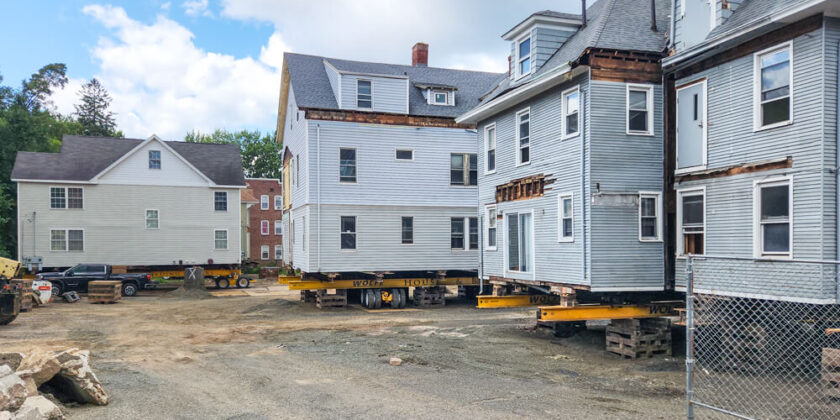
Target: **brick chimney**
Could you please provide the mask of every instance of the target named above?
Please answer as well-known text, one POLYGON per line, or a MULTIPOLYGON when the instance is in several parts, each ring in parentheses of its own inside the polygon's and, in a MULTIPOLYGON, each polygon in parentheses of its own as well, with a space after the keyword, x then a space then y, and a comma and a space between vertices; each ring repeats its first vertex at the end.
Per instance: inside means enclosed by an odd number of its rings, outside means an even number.
POLYGON ((412 51, 412 66, 419 66, 426 67, 428 64, 428 44, 419 42, 413 46, 412 51))

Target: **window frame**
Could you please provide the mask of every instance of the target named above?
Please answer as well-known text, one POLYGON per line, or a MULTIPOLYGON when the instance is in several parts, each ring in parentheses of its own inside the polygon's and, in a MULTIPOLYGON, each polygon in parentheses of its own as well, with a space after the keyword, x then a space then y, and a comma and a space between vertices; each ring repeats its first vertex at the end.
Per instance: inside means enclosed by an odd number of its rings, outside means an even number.
POLYGON ((791 40, 770 47, 760 51, 753 53, 753 131, 756 132, 785 126, 792 125, 794 121, 793 107, 794 101, 794 58, 793 41, 791 40), (787 120, 765 125, 761 124, 763 115, 762 111, 761 88, 761 57, 778 52, 787 49, 789 58, 789 102, 788 110, 789 114, 787 120))
POLYGON ((84 187, 80 186, 50 186, 48 190, 49 202, 50 210, 83 210, 85 209, 84 205, 85 199, 84 187), (81 191, 81 207, 70 207, 70 201, 69 190, 72 189, 77 189, 81 191), (63 207, 52 207, 52 201, 53 199, 52 194, 53 190, 63 190, 63 207))
POLYGON ((283 202, 282 198, 282 194, 278 194, 274 195, 274 205, 273 207, 275 211, 282 210, 283 205, 282 207, 283 202), (279 201, 279 206, 278 204, 279 201))
POLYGON ((394 149, 394 157, 395 161, 400 162, 409 162, 414 161, 414 149, 412 148, 399 148, 399 147, 394 149), (406 151, 411 153, 411 158, 407 159, 401 158, 398 157, 398 153, 401 152, 406 152, 406 151))
POLYGON ((359 173, 358 172, 358 149, 355 147, 339 147, 338 162, 339 174, 339 184, 346 184, 351 185, 358 184, 359 173), (341 154, 342 150, 354 150, 354 157, 353 162, 354 172, 353 181, 344 181, 341 174, 342 164, 341 154))
POLYGON ((414 245, 414 216, 401 216, 400 219, 401 244, 402 245, 414 245), (405 219, 410 219, 411 221, 410 237, 407 243, 405 235, 406 233, 404 223, 405 219))
POLYGON ((753 185, 753 249, 754 257, 764 259, 775 259, 786 260, 793 259, 794 241, 794 190, 793 175, 782 175, 759 180, 754 180, 753 185), (763 232, 761 218, 761 189, 767 187, 774 187, 783 185, 788 185, 788 218, 787 222, 789 226, 788 252, 772 252, 768 253, 763 251, 763 232))
POLYGON ((265 194, 264 194, 260 196, 260 209, 264 211, 266 211, 270 209, 270 200, 269 195, 265 194))
POLYGON ((280 236, 283 234, 282 229, 282 220, 274 220, 274 236, 280 236), (279 228, 279 234, 278 231, 278 226, 279 228))
POLYGON ((475 153, 456 153, 454 152, 449 154, 450 157, 449 162, 449 173, 450 179, 449 186, 459 188, 477 188, 478 174, 478 155, 475 153), (463 175, 460 183, 452 183, 452 157, 459 154, 463 159, 463 175), (470 183, 471 176, 470 161, 472 156, 475 156, 476 162, 476 183, 470 183))
POLYGON ((642 84, 628 83, 626 86, 625 125, 627 135, 642 136, 654 136, 654 122, 655 118, 654 103, 654 85, 648 84, 642 84), (630 125, 630 95, 631 91, 641 92, 645 92, 646 96, 646 107, 647 117, 646 121, 647 127, 647 131, 631 130, 630 125))
POLYGON ((676 189, 676 202, 677 206, 676 213, 676 234, 677 238, 676 251, 676 258, 686 258, 684 242, 683 221, 683 201, 685 197, 699 196, 703 196, 703 225, 702 229, 703 241, 703 254, 692 254, 695 255, 705 255, 707 251, 708 237, 706 233, 707 228, 707 199, 705 186, 700 186, 683 189, 676 189))
POLYGON ((558 194, 557 223, 558 232, 557 237, 557 242, 564 243, 570 243, 574 242, 575 221, 574 212, 574 194, 570 192, 568 193, 558 194), (572 231, 570 236, 565 236, 563 229, 563 219, 571 219, 572 231), (571 215, 565 215, 563 203, 562 202, 567 199, 571 200, 571 215))
POLYGON ((274 259, 275 261, 284 259, 283 258, 283 256, 282 245, 274 245, 274 259), (279 250, 279 254, 278 256, 278 252, 279 250))
POLYGON ((662 192, 652 191, 641 191, 637 194, 639 199, 638 206, 638 238, 639 242, 663 242, 662 236, 663 228, 663 219, 662 196, 662 192), (642 230, 642 198, 654 198, 656 214, 655 218, 656 222, 656 237, 644 237, 642 230))
POLYGON ((270 255, 271 257, 270 250, 270 246, 268 245, 261 245, 260 250, 260 258, 262 261, 266 261, 270 260, 270 255))
POLYGON ((146 230, 159 230, 160 228, 160 213, 159 209, 145 209, 144 214, 144 219, 145 223, 144 224, 146 230), (156 216, 157 226, 155 227, 149 227, 149 220, 150 220, 148 212, 149 212, 152 211, 156 212, 156 216))
POLYGON ((358 78, 360 79, 356 79, 356 91, 355 89, 356 97, 356 110, 374 110, 374 84, 372 79, 358 78), (369 97, 370 107, 363 107, 359 106, 359 84, 362 82, 368 82, 370 86, 370 92, 369 97))
POLYGON ((230 245, 229 242, 230 238, 228 229, 214 229, 213 232, 214 247, 214 251, 226 251, 228 250, 230 245), (217 243, 220 239, 217 238, 215 234, 219 232, 225 232, 225 247, 223 248, 219 248, 217 247, 217 243))
POLYGON ((465 250, 472 251, 478 251, 481 247, 481 241, 480 236, 481 228, 479 218, 475 216, 466 216, 465 219, 465 233, 466 239, 465 246, 465 250), (473 225, 473 222, 475 222, 475 240, 473 243, 473 233, 472 229, 473 225))
POLYGON ((496 125, 495 121, 484 126, 484 132, 484 170, 484 174, 487 175, 492 174, 496 172, 497 158, 497 132, 496 125), (488 155, 491 149, 493 151, 493 168, 489 170, 489 160, 488 155), (490 148, 489 143, 489 133, 491 130, 493 133, 493 149, 490 148))
POLYGON ((485 234, 485 241, 484 250, 491 251, 496 251, 498 248, 498 229, 499 225, 498 220, 498 210, 496 204, 492 204, 484 206, 485 218, 484 228, 485 234), (492 246, 490 244, 490 240, 491 236, 495 240, 492 246), (495 213, 495 217, 491 219, 491 210, 495 213), (491 227, 491 220, 495 220, 495 224, 491 227), (493 235, 490 234, 490 229, 494 229, 493 235))
POLYGON ((451 105, 450 96, 451 98, 451 92, 446 90, 442 90, 438 89, 439 90, 430 90, 430 104, 435 105, 451 105), (439 94, 444 94, 446 99, 445 102, 438 102, 436 96, 439 94))
POLYGON ((341 215, 339 217, 339 248, 341 252, 356 252, 358 248, 358 216, 352 215, 353 216, 341 215), (342 226, 343 218, 353 218, 354 228, 352 232, 342 232, 342 226), (342 239, 345 234, 349 235, 353 235, 354 239, 354 248, 344 248, 342 239))
POLYGON ((229 209, 228 191, 212 191, 214 192, 213 197, 213 201, 214 211, 217 212, 227 212, 229 209), (217 197, 218 194, 224 194, 225 199, 224 202, 224 209, 218 209, 217 206, 218 202, 217 197))
POLYGON ((269 220, 263 218, 260 222, 260 232, 261 236, 268 236, 270 233, 270 227, 269 220))
POLYGON ((85 252, 85 228, 50 228, 50 241, 49 248, 50 252, 85 252), (70 241, 69 232, 74 231, 82 232, 82 249, 78 250, 71 250, 69 245, 70 241), (63 249, 53 249, 53 232, 64 232, 64 237, 63 242, 64 246, 63 249))
POLYGON ((162 155, 161 150, 148 150, 148 169, 158 170, 162 170, 162 155), (157 152, 157 159, 152 158, 152 153, 157 152), (152 163, 157 162, 157 167, 154 167, 152 163))
POLYGON ((515 115, 516 139, 515 137, 516 155, 516 167, 527 165, 531 163, 532 150, 530 141, 532 132, 531 115, 530 107, 519 110, 515 115), (528 116, 528 127, 529 125, 528 134, 528 161, 525 162, 521 161, 522 148, 521 141, 521 116, 527 114, 528 116))
POLYGON ((577 85, 562 92, 561 100, 562 116, 563 114, 561 125, 561 140, 571 139, 580 136, 581 126, 581 96, 580 85, 577 85), (570 115, 568 112, 568 105, 567 98, 576 92, 578 95, 578 104, 577 117, 578 115, 577 123, 577 127, 575 132, 571 134, 567 134, 567 120, 570 115))
POLYGON ((514 72, 515 76, 515 80, 517 80, 532 73, 533 71, 533 62, 532 58, 533 54, 533 46, 530 41, 532 37, 530 31, 528 32, 516 40, 516 67, 514 72), (521 54, 521 44, 527 41, 529 42, 528 54, 524 58, 521 54), (522 73, 521 68, 522 62, 526 60, 529 60, 529 69, 527 73, 522 73))
MULTIPOLYGON (((506 275, 510 274, 522 276, 529 276, 533 279, 537 278, 535 266, 536 258, 536 252, 534 232, 535 232, 534 215, 534 209, 522 209, 504 213, 503 234, 503 268, 506 275), (531 218, 530 233, 530 242, 529 240, 531 254, 528 262, 529 271, 510 270, 509 250, 510 244, 508 220, 509 216, 517 217, 517 221, 522 214, 530 214, 531 218)), ((521 236, 521 222, 520 225, 520 234, 521 236)))
POLYGON ((468 250, 468 222, 466 217, 460 216, 461 217, 452 216, 450 219, 450 251, 464 251, 468 250), (455 236, 454 224, 457 222, 460 222, 462 227, 460 232, 462 243, 462 247, 459 248, 453 247, 453 241, 456 237, 455 236))

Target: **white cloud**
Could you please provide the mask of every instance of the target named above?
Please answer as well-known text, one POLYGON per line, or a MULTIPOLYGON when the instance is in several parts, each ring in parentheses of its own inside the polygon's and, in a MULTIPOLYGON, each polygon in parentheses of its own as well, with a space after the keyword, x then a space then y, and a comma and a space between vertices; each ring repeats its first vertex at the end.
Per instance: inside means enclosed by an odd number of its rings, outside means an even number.
POLYGON ((171 1, 167 1, 161 5, 161 9, 165 11, 167 11, 170 9, 171 5, 171 1))
POLYGON ((182 6, 185 10, 185 14, 192 16, 200 16, 198 15, 210 16, 212 15, 208 8, 208 0, 188 0, 183 3, 182 6))
MULTIPOLYGON (((118 126, 127 136, 144 138, 154 133, 168 139, 179 140, 190 130, 210 131, 216 128, 236 129, 240 128, 273 127, 275 123, 283 50, 288 48, 278 34, 273 35, 262 49, 259 60, 249 57, 241 58, 205 51, 194 44, 190 30, 161 15, 150 25, 130 19, 122 8, 109 6, 92 5, 84 7, 83 11, 113 31, 111 36, 103 36, 90 54, 100 63, 100 72, 96 75, 113 97, 111 108, 117 115, 118 126)), ((72 112, 80 83, 74 80, 64 91, 56 93, 54 99, 59 111, 66 114, 72 112)))

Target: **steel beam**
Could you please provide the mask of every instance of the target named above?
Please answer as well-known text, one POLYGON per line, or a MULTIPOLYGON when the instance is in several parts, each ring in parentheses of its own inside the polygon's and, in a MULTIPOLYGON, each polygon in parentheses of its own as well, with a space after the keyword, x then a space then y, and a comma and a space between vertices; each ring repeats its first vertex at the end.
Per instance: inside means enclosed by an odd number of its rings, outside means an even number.
POLYGON ((570 307, 554 306, 538 307, 538 320, 544 322, 559 322, 618 319, 649 318, 672 316, 677 316, 676 308, 681 305, 682 301, 668 301, 637 305, 582 305, 570 307))

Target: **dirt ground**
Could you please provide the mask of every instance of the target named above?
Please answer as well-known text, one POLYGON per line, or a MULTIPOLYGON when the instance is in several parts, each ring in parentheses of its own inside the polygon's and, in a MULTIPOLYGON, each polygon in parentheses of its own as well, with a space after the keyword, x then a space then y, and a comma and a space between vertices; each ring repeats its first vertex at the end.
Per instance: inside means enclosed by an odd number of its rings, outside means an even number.
POLYGON ((109 305, 55 303, 22 315, 10 325, 0 328, 0 350, 25 351, 34 347, 62 348, 72 346, 91 350, 92 366, 113 400, 107 407, 79 406, 68 409, 71 419, 184 418, 265 419, 274 418, 621 418, 668 419, 684 417, 684 358, 660 356, 635 362, 604 352, 604 330, 595 328, 568 339, 555 339, 547 329, 534 329, 534 309, 479 310, 453 299, 444 308, 369 311, 356 306, 347 309, 321 310, 299 303, 299 292, 290 292, 283 286, 256 286, 246 295, 240 291, 223 292, 226 296, 198 299, 176 298, 152 291, 109 305), (390 366, 390 357, 401 357, 403 366, 390 366))

